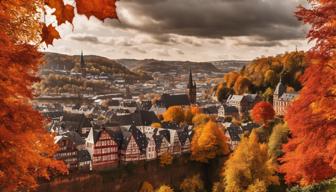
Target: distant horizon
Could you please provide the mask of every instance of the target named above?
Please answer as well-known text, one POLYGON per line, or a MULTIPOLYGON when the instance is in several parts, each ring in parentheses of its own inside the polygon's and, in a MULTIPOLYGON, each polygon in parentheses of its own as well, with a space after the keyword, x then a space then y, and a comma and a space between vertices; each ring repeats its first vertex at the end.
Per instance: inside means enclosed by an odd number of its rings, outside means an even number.
MULTIPOLYGON (((273 55, 264 55, 258 56, 254 58, 249 60, 247 59, 231 59, 213 60, 201 61, 183 60, 173 60, 165 59, 147 58, 112 58, 107 56, 96 54, 87 54, 83 51, 84 56, 97 56, 105 58, 112 60, 136 60, 140 61, 147 60, 168 61, 185 62, 189 62, 200 63, 209 62, 228 61, 235 61, 246 62, 250 62, 257 58, 274 56, 286 53, 287 52, 293 52, 296 50, 291 50, 293 51, 288 51, 281 53, 280 53, 273 55)), ((80 56, 81 52, 80 50, 78 54, 63 53, 48 51, 41 51, 44 53, 49 53, 66 55, 71 56, 80 56)), ((300 51, 307 51, 305 50, 297 50, 300 51)))

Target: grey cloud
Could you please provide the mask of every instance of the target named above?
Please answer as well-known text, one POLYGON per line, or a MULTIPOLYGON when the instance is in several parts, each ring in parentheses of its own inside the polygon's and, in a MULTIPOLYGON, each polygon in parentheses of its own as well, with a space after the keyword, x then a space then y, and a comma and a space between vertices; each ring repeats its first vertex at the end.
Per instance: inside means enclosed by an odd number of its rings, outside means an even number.
POLYGON ((125 9, 132 15, 138 16, 129 21, 127 16, 120 14, 121 22, 109 21, 108 24, 117 27, 129 29, 133 29, 156 36, 156 40, 164 42, 174 42, 174 39, 169 39, 169 35, 176 35, 200 37, 219 39, 225 37, 248 36, 260 37, 266 40, 274 41, 275 40, 283 40, 300 39, 304 37, 304 27, 297 20, 294 15, 295 8, 299 3, 304 3, 304 0, 123 0, 118 3, 118 7, 125 9))
POLYGON ((83 35, 85 36, 71 36, 70 39, 83 42, 87 42, 95 44, 99 44, 101 43, 97 37, 88 35, 83 35))
POLYGON ((138 47, 134 47, 133 50, 136 50, 134 51, 138 52, 142 54, 146 54, 147 52, 147 51, 142 49, 138 47))
POLYGON ((240 45, 251 47, 273 47, 278 46, 280 47, 285 46, 282 42, 275 40, 270 41, 266 41, 262 39, 255 39, 251 38, 251 39, 243 41, 244 40, 236 40, 236 41, 235 45, 242 46, 240 45))

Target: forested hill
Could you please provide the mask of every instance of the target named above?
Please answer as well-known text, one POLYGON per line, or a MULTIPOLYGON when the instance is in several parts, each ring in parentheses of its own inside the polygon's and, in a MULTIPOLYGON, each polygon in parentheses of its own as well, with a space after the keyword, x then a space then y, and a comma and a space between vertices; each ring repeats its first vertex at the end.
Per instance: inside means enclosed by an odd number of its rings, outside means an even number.
POLYGON ((307 65, 305 61, 305 52, 301 51, 291 52, 274 56, 257 58, 247 65, 243 67, 240 71, 232 71, 224 74, 223 81, 216 86, 211 89, 217 96, 219 100, 225 99, 229 94, 233 93, 237 94, 250 93, 261 93, 265 98, 269 98, 272 95, 275 88, 280 79, 280 76, 282 76, 283 83, 287 85, 289 91, 297 91, 301 89, 301 85, 299 81, 299 78, 303 73, 307 65))
POLYGON ((219 69, 211 63, 209 62, 202 62, 180 61, 164 61, 151 59, 139 60, 134 60, 120 59, 122 60, 117 60, 117 62, 121 63, 125 66, 126 66, 130 69, 135 72, 142 72, 149 73, 158 72, 162 73, 173 72, 187 73, 191 67, 194 73, 195 72, 206 73, 213 73, 221 72, 221 70, 219 69))
MULTIPOLYGON (((87 74, 98 75, 102 73, 114 75, 117 74, 122 75, 126 78, 133 79, 137 79, 142 80, 149 79, 152 78, 143 73, 139 74, 131 71, 125 67, 114 60, 103 57, 90 55, 84 57, 87 74)), ((69 55, 54 53, 45 53, 45 58, 46 62, 42 69, 55 69, 71 71, 76 72, 80 72, 80 55, 69 55)))

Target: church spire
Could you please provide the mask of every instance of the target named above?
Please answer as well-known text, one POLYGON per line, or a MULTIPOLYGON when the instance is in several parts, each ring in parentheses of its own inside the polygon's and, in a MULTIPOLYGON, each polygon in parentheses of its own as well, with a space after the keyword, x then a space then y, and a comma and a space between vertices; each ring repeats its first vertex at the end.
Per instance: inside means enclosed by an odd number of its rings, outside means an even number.
POLYGON ((189 100, 191 104, 195 104, 196 102, 196 84, 193 80, 192 73, 192 71, 190 67, 189 79, 187 87, 188 89, 188 94, 189 100))
POLYGON ((80 66, 81 72, 83 77, 86 77, 86 69, 85 66, 86 68, 85 63, 83 52, 83 51, 81 51, 80 62, 80 66))
POLYGON ((193 84, 192 71, 190 67, 189 79, 187 88, 188 86, 188 88, 192 88, 193 86, 193 84))
POLYGON ((83 51, 81 51, 80 63, 80 67, 83 68, 85 67, 85 63, 84 58, 83 51))

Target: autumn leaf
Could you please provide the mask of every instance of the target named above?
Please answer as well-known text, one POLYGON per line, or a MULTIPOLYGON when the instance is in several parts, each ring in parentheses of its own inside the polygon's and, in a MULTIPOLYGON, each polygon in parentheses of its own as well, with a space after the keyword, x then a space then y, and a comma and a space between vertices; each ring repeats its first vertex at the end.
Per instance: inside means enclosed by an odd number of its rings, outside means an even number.
POLYGON ((70 5, 64 5, 63 0, 46 0, 45 3, 48 6, 55 9, 55 12, 52 14, 55 15, 58 23, 59 26, 67 21, 71 24, 75 15, 74 14, 74 7, 70 5))
POLYGON ((89 18, 92 16, 94 16, 99 19, 102 20, 109 18, 113 19, 114 18, 118 19, 117 13, 116 10, 116 0, 89 0, 91 1, 85 0, 76 0, 76 5, 78 13, 86 16, 89 18))
POLYGON ((47 26, 44 24, 43 23, 42 34, 42 42, 45 42, 47 46, 53 44, 54 39, 60 39, 60 37, 59 33, 51 24, 47 26))

